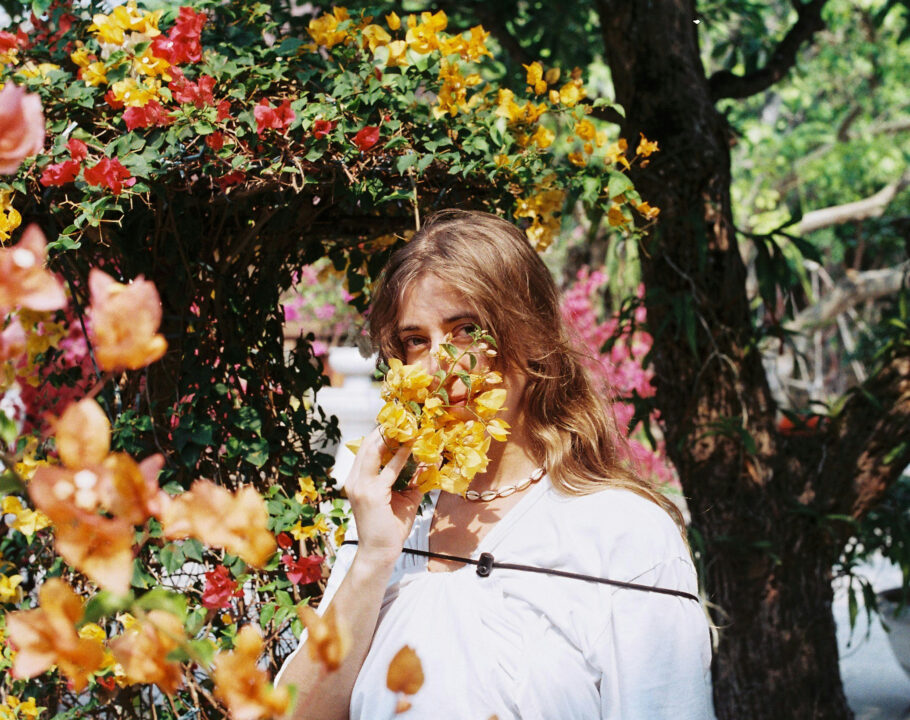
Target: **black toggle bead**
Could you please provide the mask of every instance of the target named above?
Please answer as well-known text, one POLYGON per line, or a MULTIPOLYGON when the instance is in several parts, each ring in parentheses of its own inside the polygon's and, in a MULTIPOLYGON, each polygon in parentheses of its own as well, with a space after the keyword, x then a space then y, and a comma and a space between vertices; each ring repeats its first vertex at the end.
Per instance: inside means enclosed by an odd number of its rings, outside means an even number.
POLYGON ((476 572, 480 577, 486 577, 490 575, 493 568, 494 558, 492 554, 485 552, 480 555, 476 572))

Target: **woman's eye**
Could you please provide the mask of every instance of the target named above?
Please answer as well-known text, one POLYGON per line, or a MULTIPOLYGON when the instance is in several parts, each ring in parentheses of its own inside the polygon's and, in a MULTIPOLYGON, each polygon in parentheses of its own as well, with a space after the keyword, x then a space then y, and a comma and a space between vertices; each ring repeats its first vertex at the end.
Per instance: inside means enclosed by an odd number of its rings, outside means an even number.
POLYGON ((403 344, 406 349, 414 349, 422 346, 424 342, 423 338, 417 337, 408 337, 403 340, 403 344))
POLYGON ((477 331, 477 326, 472 323, 460 326, 456 331, 456 335, 464 338, 468 338, 477 331))

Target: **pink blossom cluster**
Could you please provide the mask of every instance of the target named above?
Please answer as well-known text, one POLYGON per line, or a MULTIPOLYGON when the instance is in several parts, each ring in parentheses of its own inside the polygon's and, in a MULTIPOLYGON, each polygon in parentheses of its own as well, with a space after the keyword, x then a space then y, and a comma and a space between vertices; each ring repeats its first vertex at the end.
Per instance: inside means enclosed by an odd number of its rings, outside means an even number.
MULTIPOLYGON (((596 309, 599 305, 599 294, 607 284, 608 278, 604 272, 583 267, 577 272, 576 281, 564 292, 562 304, 563 317, 575 333, 587 357, 589 369, 615 394, 613 408, 619 427, 627 428, 635 412, 634 403, 623 400, 636 393, 642 398, 653 397, 655 390, 652 384, 653 372, 641 365, 653 342, 652 336, 641 328, 646 319, 646 310, 642 305, 634 310, 634 327, 623 326, 617 316, 601 319, 596 309), (606 351, 601 350, 610 338, 616 338, 606 351)), ((655 477, 661 482, 677 485, 675 474, 667 460, 663 440, 653 450, 633 434, 628 441, 633 460, 643 474, 655 477)), ((639 286, 638 297, 643 297, 644 287, 639 286)), ((653 422, 659 419, 656 413, 650 418, 653 422)))

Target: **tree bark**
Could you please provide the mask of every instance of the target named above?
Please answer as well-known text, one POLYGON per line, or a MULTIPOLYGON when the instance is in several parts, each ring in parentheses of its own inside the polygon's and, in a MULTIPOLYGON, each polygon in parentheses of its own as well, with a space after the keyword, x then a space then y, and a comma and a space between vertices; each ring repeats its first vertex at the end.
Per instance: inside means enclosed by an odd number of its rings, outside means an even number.
MULTIPOLYGON (((731 215, 729 138, 725 121, 714 105, 718 87, 712 88, 700 60, 695 9, 692 0, 655 0, 647 3, 601 0, 598 9, 617 100, 627 111, 621 134, 634 143, 640 133, 660 143, 660 152, 633 178, 643 197, 661 209, 659 225, 640 252, 649 324, 655 333, 653 356, 657 401, 665 426, 668 452, 677 467, 692 516, 692 526, 703 541, 705 564, 703 579, 721 631, 713 669, 716 714, 721 719, 852 718, 840 683, 830 573, 844 540, 823 521, 830 507, 820 491, 819 473, 837 453, 832 430, 819 426, 798 438, 782 435, 776 428, 776 409, 761 362, 746 293, 746 271, 739 253, 731 215)), ((867 461, 878 496, 896 474, 867 461)), ((888 423, 876 437, 880 446, 894 439, 894 428, 888 423)))

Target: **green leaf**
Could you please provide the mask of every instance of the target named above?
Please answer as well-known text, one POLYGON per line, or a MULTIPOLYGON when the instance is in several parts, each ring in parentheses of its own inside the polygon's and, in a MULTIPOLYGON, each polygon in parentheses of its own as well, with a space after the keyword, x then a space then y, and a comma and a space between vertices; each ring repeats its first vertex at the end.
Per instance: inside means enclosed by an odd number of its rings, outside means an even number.
POLYGON ((146 593, 137 600, 136 605, 145 610, 160 609, 177 616, 183 623, 186 619, 187 613, 187 600, 185 596, 179 593, 167 590, 163 588, 157 587, 146 593))
POLYGON ((625 174, 611 170, 607 189, 608 197, 614 198, 625 193, 633 188, 633 183, 625 174))
POLYGON ((400 156, 399 156, 396 162, 396 168, 398 173, 402 174, 409 168, 419 161, 420 157, 417 153, 409 152, 400 156))
POLYGON ((119 596, 106 590, 102 590, 92 596, 86 604, 84 610, 80 625, 92 622, 97 623, 100 619, 113 616, 117 613, 128 609, 133 602, 134 598, 131 592, 124 596, 119 596))

